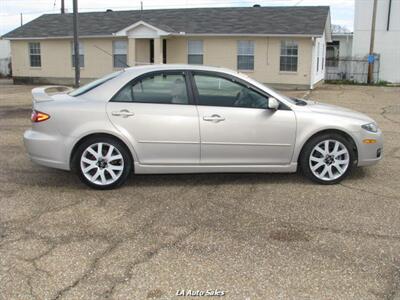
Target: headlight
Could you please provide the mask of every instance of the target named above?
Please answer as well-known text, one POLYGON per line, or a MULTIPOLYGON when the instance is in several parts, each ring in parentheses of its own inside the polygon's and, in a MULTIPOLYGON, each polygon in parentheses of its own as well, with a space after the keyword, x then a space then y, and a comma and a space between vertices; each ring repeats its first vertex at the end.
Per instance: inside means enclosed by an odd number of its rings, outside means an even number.
POLYGON ((378 130, 378 126, 374 123, 367 123, 369 124, 365 124, 361 126, 361 127, 367 131, 376 133, 378 130))

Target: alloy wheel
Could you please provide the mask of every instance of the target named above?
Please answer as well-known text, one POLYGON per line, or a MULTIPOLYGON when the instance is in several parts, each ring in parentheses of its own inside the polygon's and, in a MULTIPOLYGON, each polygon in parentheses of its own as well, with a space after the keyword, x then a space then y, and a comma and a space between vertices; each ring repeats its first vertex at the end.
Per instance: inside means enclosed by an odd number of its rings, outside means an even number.
POLYGON ((80 161, 80 167, 83 175, 92 183, 98 185, 110 185, 120 178, 124 169, 124 160, 122 155, 116 147, 108 143, 100 143, 95 143, 86 148, 83 152, 80 161))
POLYGON ((339 178, 344 175, 349 166, 350 162, 350 155, 348 150, 344 144, 336 140, 325 140, 318 143, 312 150, 310 154, 309 161, 310 169, 314 176, 321 180, 328 181, 332 181, 339 178))

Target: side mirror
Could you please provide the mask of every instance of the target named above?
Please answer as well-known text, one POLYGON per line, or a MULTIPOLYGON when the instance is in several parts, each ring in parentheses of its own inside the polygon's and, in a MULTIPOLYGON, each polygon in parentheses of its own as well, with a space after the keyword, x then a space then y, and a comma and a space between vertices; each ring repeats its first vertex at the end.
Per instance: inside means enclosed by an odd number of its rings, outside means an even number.
POLYGON ((273 110, 278 110, 279 106, 279 101, 276 99, 272 97, 269 97, 268 102, 267 108, 273 110))

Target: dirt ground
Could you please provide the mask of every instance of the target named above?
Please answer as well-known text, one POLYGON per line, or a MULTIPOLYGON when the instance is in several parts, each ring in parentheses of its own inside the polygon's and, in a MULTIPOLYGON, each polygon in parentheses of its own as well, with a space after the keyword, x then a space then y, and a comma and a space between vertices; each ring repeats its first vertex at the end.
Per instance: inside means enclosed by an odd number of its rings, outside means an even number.
MULTIPOLYGON (((223 291, 227 299, 400 299, 400 88, 324 85, 308 94, 309 98, 336 104, 366 113, 377 121, 385 135, 384 160, 376 166, 358 169, 341 184, 332 186, 315 185, 297 174, 135 175, 121 189, 103 192, 87 189, 74 174, 33 165, 26 157, 22 141, 23 132, 30 126, 30 86, 15 86, 2 82, 0 92, 0 299, 175 299, 178 290, 223 291)), ((285 93, 301 96, 303 91, 285 93)))

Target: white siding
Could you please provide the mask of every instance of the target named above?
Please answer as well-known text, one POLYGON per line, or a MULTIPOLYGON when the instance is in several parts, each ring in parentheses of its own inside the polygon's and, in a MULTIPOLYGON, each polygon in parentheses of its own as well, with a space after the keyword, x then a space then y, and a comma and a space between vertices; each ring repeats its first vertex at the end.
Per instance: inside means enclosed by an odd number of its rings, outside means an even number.
MULTIPOLYGON (((397 83, 400 83, 400 0, 392 0, 392 4, 389 30, 387 32, 387 27, 389 0, 378 0, 376 22, 376 27, 374 48, 374 52, 380 54, 380 70, 379 79, 397 83)), ((353 50, 353 56, 359 57, 363 57, 367 56, 369 52, 369 48, 371 28, 371 23, 373 7, 373 0, 355 0, 355 16, 353 50)))
POLYGON ((326 41, 325 32, 321 38, 316 38, 314 41, 312 51, 312 55, 311 76, 311 85, 313 85, 324 79, 325 75, 325 71, 326 41))

